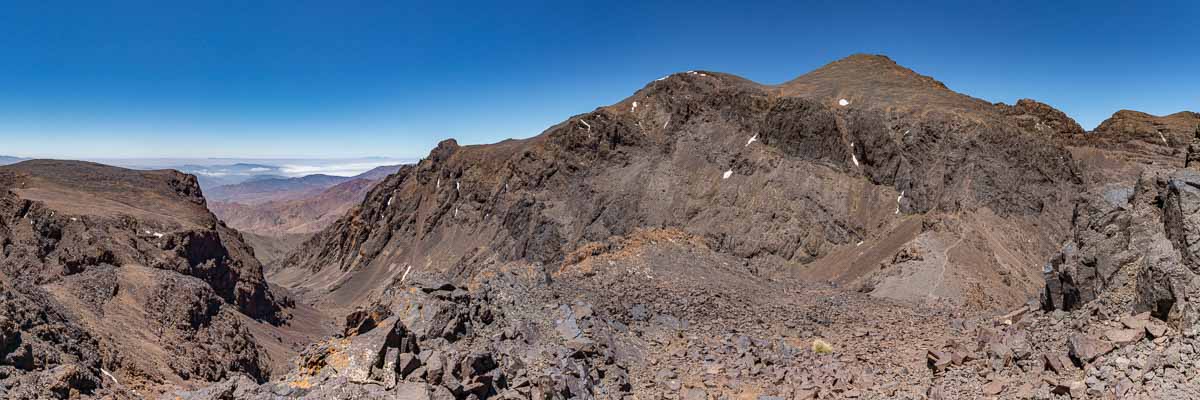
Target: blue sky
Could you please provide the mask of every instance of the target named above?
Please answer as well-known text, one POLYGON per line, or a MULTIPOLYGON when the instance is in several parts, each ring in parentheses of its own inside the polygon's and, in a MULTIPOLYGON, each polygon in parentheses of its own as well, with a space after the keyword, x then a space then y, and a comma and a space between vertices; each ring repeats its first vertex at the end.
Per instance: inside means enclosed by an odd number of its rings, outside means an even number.
POLYGON ((1027 96, 1059 107, 1089 129, 1120 108, 1163 114, 1200 108, 1200 2, 1142 3, 985 1, 920 3, 778 2, 413 2, 201 1, 167 5, 160 1, 78 2, 0 2, 0 154, 68 158, 135 157, 422 157, 441 139, 454 136, 461 143, 481 143, 534 135, 571 115, 620 100, 652 80, 672 72, 701 69, 734 73, 762 83, 779 83, 855 52, 884 54, 959 91, 991 101, 1011 102, 1027 96))

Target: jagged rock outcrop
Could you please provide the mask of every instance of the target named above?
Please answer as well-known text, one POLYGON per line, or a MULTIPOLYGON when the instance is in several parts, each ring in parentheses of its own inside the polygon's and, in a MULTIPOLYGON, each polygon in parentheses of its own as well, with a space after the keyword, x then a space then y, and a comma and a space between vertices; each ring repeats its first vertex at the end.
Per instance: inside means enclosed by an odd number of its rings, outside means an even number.
POLYGON ((512 279, 497 279, 474 291, 443 282, 432 281, 413 285, 394 281, 386 294, 367 310, 361 310, 347 317, 346 335, 313 345, 298 358, 296 370, 279 381, 261 385, 243 379, 193 392, 180 392, 173 395, 184 399, 211 399, 215 393, 237 392, 240 399, 269 399, 278 394, 290 398, 322 398, 347 396, 451 399, 488 398, 618 398, 631 390, 625 368, 615 361, 609 323, 595 316, 587 304, 562 305, 555 310, 556 321, 521 318, 524 308, 505 298, 528 290, 514 287, 512 279))
POLYGON ((1043 132, 1047 134, 1067 137, 1085 134, 1084 130, 1078 123, 1061 111, 1043 103, 1030 99, 1019 99, 1016 104, 1011 106, 1001 103, 996 104, 1003 114, 1013 119, 1019 127, 1027 131, 1043 132))
POLYGON ((1063 251, 1046 265, 1046 291, 1043 296, 1043 304, 1048 309, 1072 310, 1099 299, 1124 313, 1149 311, 1155 317, 1169 322, 1173 327, 1189 334, 1200 333, 1200 310, 1192 300, 1200 290, 1200 264, 1197 259, 1199 247, 1195 244, 1200 235, 1200 175, 1190 170, 1152 170, 1143 174, 1134 187, 1112 186, 1088 195, 1076 208, 1074 236, 1063 247, 1063 251))

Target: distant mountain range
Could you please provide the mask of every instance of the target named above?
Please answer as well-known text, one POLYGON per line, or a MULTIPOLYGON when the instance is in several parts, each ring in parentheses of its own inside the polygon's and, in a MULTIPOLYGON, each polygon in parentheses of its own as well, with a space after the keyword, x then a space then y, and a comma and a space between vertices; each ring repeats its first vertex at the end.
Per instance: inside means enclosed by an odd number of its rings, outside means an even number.
POLYGON ((0 165, 5 165, 12 164, 23 161, 28 159, 18 157, 6 156, 0 155, 0 165))
POLYGON ((397 172, 401 166, 382 166, 352 177, 342 177, 326 175, 313 175, 297 178, 274 178, 253 180, 234 185, 221 186, 205 192, 210 210, 230 226, 242 231, 262 235, 255 242, 260 245, 264 243, 276 243, 275 239, 311 234, 325 228, 355 205, 360 203, 370 189, 388 176, 397 172))
POLYGON ((252 205, 272 201, 278 201, 302 198, 317 194, 327 189, 346 182, 358 179, 370 181, 375 181, 394 173, 399 169, 399 165, 377 167, 361 174, 349 177, 317 174, 291 178, 275 176, 257 176, 236 184, 218 186, 210 189, 205 189, 206 198, 212 201, 238 203, 244 205, 252 205))

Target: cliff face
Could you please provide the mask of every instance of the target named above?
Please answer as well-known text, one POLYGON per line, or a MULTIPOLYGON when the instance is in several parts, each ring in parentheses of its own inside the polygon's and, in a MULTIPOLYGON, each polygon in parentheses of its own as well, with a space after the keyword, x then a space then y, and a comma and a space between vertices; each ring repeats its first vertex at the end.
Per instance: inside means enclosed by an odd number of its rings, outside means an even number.
MULTIPOLYGON (((0 168, 0 277, 13 285, 8 290, 63 317, 44 323, 82 332, 99 346, 97 351, 72 359, 52 357, 20 369, 36 376, 69 367, 82 377, 80 387, 68 382, 66 390, 90 390, 105 378, 97 368, 104 368, 129 389, 154 391, 155 385, 176 384, 188 379, 217 380, 236 370, 262 380, 267 376, 265 365, 245 325, 251 318, 274 322, 281 311, 264 281, 261 266, 239 233, 222 225, 208 210, 194 177, 171 171, 135 171, 82 162, 34 160, 0 168)), ((16 349, 24 343, 47 343, 67 349, 78 347, 55 337, 39 336, 24 325, 16 331, 16 349), (43 342, 30 342, 35 337, 42 337, 43 342)), ((34 397, 46 395, 43 387, 23 386, 34 397)))

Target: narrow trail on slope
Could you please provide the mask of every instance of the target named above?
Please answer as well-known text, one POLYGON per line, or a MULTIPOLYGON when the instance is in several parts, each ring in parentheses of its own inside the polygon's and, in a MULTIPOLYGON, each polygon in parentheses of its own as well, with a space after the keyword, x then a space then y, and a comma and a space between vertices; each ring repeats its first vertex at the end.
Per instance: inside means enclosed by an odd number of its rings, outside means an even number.
POLYGON ((937 282, 929 291, 925 297, 931 300, 934 298, 934 294, 940 287, 944 281, 944 277, 949 259, 950 255, 950 251, 960 245, 965 238, 969 230, 963 231, 963 233, 955 243, 948 247, 943 252, 943 261, 937 282))

